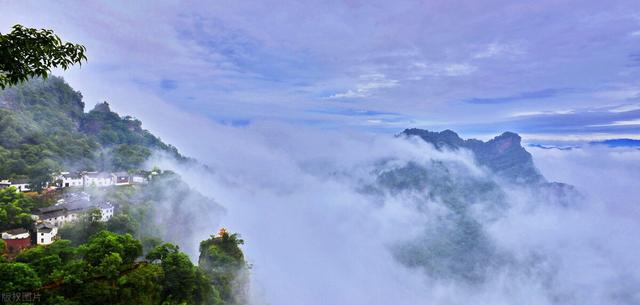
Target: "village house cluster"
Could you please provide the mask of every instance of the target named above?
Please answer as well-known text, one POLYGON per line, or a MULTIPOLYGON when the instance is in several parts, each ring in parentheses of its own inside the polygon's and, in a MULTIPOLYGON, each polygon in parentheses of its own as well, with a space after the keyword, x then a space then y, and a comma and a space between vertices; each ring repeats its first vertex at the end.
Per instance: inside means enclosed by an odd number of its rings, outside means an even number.
MULTIPOLYGON (((34 245, 47 245, 52 243, 57 239, 58 229, 68 223, 77 221, 83 217, 90 217, 90 221, 107 221, 113 217, 115 208, 111 202, 93 202, 88 194, 81 190, 91 187, 101 188, 122 186, 148 183, 157 172, 140 171, 136 173, 120 172, 98 172, 82 171, 73 173, 63 172, 53 175, 53 179, 47 188, 51 190, 60 189, 69 189, 70 191, 65 192, 55 205, 35 210, 31 216, 34 222, 31 229, 18 228, 2 232, 2 238, 6 244, 6 250, 11 253, 19 252, 24 248, 34 245), (91 213, 97 210, 101 213, 91 213)), ((27 180, 10 180, 0 180, 0 189, 14 186, 17 192, 27 192, 32 190, 27 180)))
POLYGON ((131 174, 127 172, 116 172, 112 173, 106 172, 81 172, 75 173, 63 172, 55 177, 55 185, 60 188, 73 187, 98 187, 119 186, 146 183, 154 173, 152 172, 142 172, 131 174))
POLYGON ((11 187, 15 187, 18 192, 29 191, 31 190, 29 184, 29 182, 25 179, 19 179, 11 181, 6 179, 2 180, 0 180, 0 189, 11 187))
MULTIPOLYGON (((141 171, 136 173, 120 172, 98 172, 82 171, 73 173, 67 172, 63 172, 54 175, 53 181, 51 181, 50 188, 60 188, 77 187, 81 188, 90 187, 99 187, 120 186, 147 183, 156 172, 151 172, 141 171)), ((26 179, 21 179, 11 180, 5 179, 0 181, 0 189, 10 187, 15 187, 17 192, 27 192, 32 190, 32 188, 26 179)))
POLYGON ((34 221, 32 230, 21 228, 14 229, 2 232, 2 238, 6 245, 6 250, 10 253, 15 253, 20 251, 24 248, 34 245, 47 245, 52 243, 57 239, 58 229, 69 223, 77 221, 84 217, 91 217, 90 221, 99 221, 103 222, 107 221, 113 217, 115 210, 114 205, 107 201, 93 202, 89 194, 82 192, 69 192, 59 199, 55 205, 35 210, 31 217, 34 221), (101 213, 91 213, 95 211, 101 213))

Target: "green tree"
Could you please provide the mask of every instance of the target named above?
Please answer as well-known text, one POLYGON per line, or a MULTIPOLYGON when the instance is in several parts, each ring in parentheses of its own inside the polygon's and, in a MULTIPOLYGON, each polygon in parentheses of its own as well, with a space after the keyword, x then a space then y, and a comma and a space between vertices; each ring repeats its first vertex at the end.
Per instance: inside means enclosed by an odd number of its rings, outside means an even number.
MULTIPOLYGON (((168 243, 162 244, 150 251, 145 260, 139 257, 141 252, 141 244, 128 234, 118 234, 106 231, 102 231, 91 238, 89 242, 74 248, 68 240, 59 240, 48 246, 38 246, 27 249, 17 256, 13 262, 0 261, 0 291, 38 291, 43 294, 40 304, 90 305, 95 304, 128 304, 151 305, 163 304, 206 305, 241 304, 236 297, 229 299, 223 286, 214 283, 207 273, 193 264, 185 253, 181 252, 178 246, 168 243)), ((230 237, 225 241, 237 244, 238 240, 230 237)))
POLYGON ((247 268, 243 253, 239 247, 244 242, 238 234, 229 234, 225 229, 221 229, 217 236, 211 236, 210 239, 205 240, 200 243, 199 269, 206 274, 211 281, 211 283, 218 291, 225 304, 246 304, 247 274, 247 268))
POLYGON ((18 227, 29 228, 33 221, 31 218, 30 212, 34 205, 33 201, 22 193, 16 191, 15 187, 8 187, 10 188, 0 189, 0 230, 12 229, 18 227))
POLYGON ((27 28, 20 25, 14 25, 11 32, 6 34, 0 33, 0 88, 4 89, 8 86, 14 85, 27 80, 32 77, 37 76, 45 78, 50 74, 51 68, 55 68, 59 67, 65 69, 75 64, 79 64, 86 59, 85 53, 86 49, 83 45, 64 42, 51 30, 27 28))
POLYGON ((54 162, 54 160, 46 159, 38 162, 33 166, 31 167, 30 174, 30 184, 33 190, 39 192, 48 187, 50 182, 53 180, 52 173, 60 171, 61 167, 54 162))
POLYGON ((180 304, 184 303, 189 304, 222 304, 217 290, 211 285, 210 280, 207 275, 202 272, 192 264, 187 255, 179 251, 179 247, 170 243, 166 243, 157 247, 146 256, 148 260, 155 264, 159 264, 162 268, 164 275, 162 279, 163 293, 163 298, 167 304, 180 304))
POLYGON ((133 217, 127 214, 119 214, 114 216, 106 222, 106 226, 109 231, 116 233, 123 234, 128 233, 133 235, 137 233, 139 225, 133 217))
POLYGON ((77 249, 71 246, 71 242, 67 240, 58 240, 48 246, 39 246, 30 248, 20 253, 16 260, 18 262, 28 263, 37 273, 40 278, 46 283, 54 282, 62 280, 67 272, 66 269, 66 265, 72 260, 77 258, 77 249))
POLYGON ((119 288, 118 295, 118 304, 122 304, 153 305, 162 303, 162 294, 163 288, 161 284, 164 274, 162 267, 152 264, 144 264, 139 267, 125 274, 119 278, 117 283, 119 288))
POLYGON ((118 234, 107 231, 102 231, 92 237, 89 243, 81 246, 80 251, 84 254, 84 258, 91 266, 100 266, 106 260, 112 262, 116 259, 112 256, 112 252, 118 255, 122 262, 121 264, 129 265, 133 263, 135 259, 142 255, 142 245, 129 234, 118 234))
POLYGON ((131 145, 123 144, 114 147, 111 151, 112 163, 113 168, 123 170, 131 170, 140 168, 144 162, 148 159, 152 152, 147 148, 141 145, 131 145))
POLYGON ((28 264, 22 263, 0 263, 0 287, 0 291, 5 292, 14 292, 33 291, 41 286, 41 282, 37 274, 28 264))
POLYGON ((59 229, 59 235, 63 238, 71 241, 75 245, 79 245, 88 242, 92 236, 96 235, 97 233, 106 229, 106 223, 97 221, 91 221, 88 217, 84 217, 76 222, 67 224, 59 229))

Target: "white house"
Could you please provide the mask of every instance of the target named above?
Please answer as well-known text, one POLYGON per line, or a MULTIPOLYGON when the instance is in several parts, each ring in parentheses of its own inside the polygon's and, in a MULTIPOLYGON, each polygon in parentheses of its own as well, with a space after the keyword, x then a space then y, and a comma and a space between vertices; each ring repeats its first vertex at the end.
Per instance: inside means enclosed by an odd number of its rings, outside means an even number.
POLYGON ((116 178, 114 174, 101 172, 99 173, 87 173, 83 176, 84 180, 84 186, 86 187, 90 186, 103 187, 115 185, 116 178))
POLYGON ((15 187, 16 188, 18 192, 23 192, 30 191, 31 189, 27 179, 18 179, 11 182, 11 186, 15 187))
POLYGON ((130 175, 126 172, 117 172, 112 174, 115 176, 115 185, 121 186, 122 185, 129 185, 131 181, 131 179, 130 175))
POLYGON ((30 234, 28 230, 22 228, 18 228, 18 229, 9 230, 2 233, 2 239, 5 240, 16 240, 25 239, 30 237, 30 234))
POLYGON ((56 237, 58 232, 58 228, 56 226, 49 223, 41 223, 36 226, 36 230, 37 242, 38 245, 48 245, 54 242, 56 237))
POLYGON ((21 192, 30 191, 31 189, 29 184, 27 180, 25 179, 19 179, 12 181, 8 180, 4 179, 6 180, 0 180, 0 189, 6 188, 11 186, 15 187, 17 192, 21 192))
MULTIPOLYGON (((87 205, 89 204, 91 200, 91 195, 83 191, 79 191, 81 192, 65 192, 58 201, 58 204, 72 203, 76 203, 76 202, 87 205)), ((74 204, 77 206, 80 204, 74 204)))
POLYGON ((99 221, 107 221, 113 217, 115 208, 114 205, 109 202, 104 202, 97 204, 91 204, 90 195, 84 192, 72 192, 64 195, 64 197, 58 200, 56 205, 38 209, 35 214, 32 215, 32 218, 39 223, 44 222, 60 227, 64 226, 67 223, 77 221, 86 214, 93 209, 99 209, 101 213, 101 218, 92 220, 99 221))
POLYGON ((52 224, 58 227, 62 227, 65 223, 76 221, 80 218, 80 210, 68 210, 65 206, 59 205, 55 206, 47 207, 38 209, 36 214, 32 215, 32 219, 38 220, 52 224))
POLYGON ((97 206, 98 210, 99 208, 101 213, 101 218, 99 221, 105 222, 112 218, 114 214, 114 206, 109 202, 105 202, 103 203, 99 203, 97 206))
POLYGON ((84 180, 82 176, 78 174, 71 174, 67 172, 61 173, 57 178, 60 187, 82 187, 84 184, 84 180))
POLYGON ((7 188, 11 186, 11 182, 10 181, 5 179, 6 180, 0 180, 0 189, 2 189, 7 188))
POLYGON ((23 228, 16 228, 18 229, 13 229, 2 233, 2 239, 5 243, 6 247, 6 251, 10 253, 15 253, 19 252, 23 249, 29 247, 31 244, 31 236, 29 231, 23 228))
POLYGON ((148 178, 146 175, 138 173, 139 174, 133 174, 131 177, 131 182, 134 184, 141 184, 146 183, 148 182, 148 178))

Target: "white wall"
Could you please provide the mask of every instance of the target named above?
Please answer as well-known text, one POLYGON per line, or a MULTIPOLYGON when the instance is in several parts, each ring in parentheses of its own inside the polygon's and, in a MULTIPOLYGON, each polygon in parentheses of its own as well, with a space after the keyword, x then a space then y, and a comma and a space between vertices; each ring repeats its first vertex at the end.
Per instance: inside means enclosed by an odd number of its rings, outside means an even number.
POLYGON ((55 226, 49 233, 39 232, 37 234, 37 244, 47 245, 53 243, 53 242, 58 230, 55 226))

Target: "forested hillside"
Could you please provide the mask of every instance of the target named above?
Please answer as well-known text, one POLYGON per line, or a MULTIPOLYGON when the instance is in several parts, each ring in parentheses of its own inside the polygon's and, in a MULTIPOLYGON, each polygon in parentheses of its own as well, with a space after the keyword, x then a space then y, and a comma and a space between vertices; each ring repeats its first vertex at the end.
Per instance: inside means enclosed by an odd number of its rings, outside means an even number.
MULTIPOLYGON (((10 303, 29 304, 245 304, 247 265, 239 245, 243 243, 239 236, 223 229, 216 234, 210 228, 192 228, 190 222, 212 214, 196 212, 204 210, 220 213, 224 210, 216 202, 193 189, 176 174, 156 168, 146 182, 98 188, 91 186, 57 188, 40 194, 17 192, 14 187, 0 188, 0 231, 26 230, 38 240, 37 226, 44 220, 33 218, 39 209, 59 204, 62 197, 82 193, 95 202, 112 202, 116 208, 113 217, 103 221, 100 209, 90 209, 60 228, 51 244, 32 243, 17 251, 12 251, 5 236, 0 243, 0 293, 11 295, 10 303), (190 238, 197 234, 210 237, 200 243, 199 262, 191 262, 188 253, 197 258, 198 244, 190 238)), ((139 171, 153 151, 162 151, 180 161, 188 161, 177 150, 142 128, 142 122, 128 116, 122 117, 111 110, 106 102, 98 104, 86 114, 81 94, 73 90, 62 78, 53 77, 46 79, 33 79, 26 83, 0 91, 0 179, 27 179, 38 190, 49 184, 57 171, 139 171)))
MULTIPOLYGON (((0 291, 12 294, 12 298, 22 304, 135 304, 140 305, 151 304, 237 304, 241 294, 232 294, 232 283, 238 270, 227 266, 244 266, 244 260, 237 245, 242 242, 233 235, 223 232, 203 242, 203 256, 216 263, 196 266, 190 261, 188 256, 173 244, 164 243, 145 251, 141 242, 133 238, 131 234, 119 234, 104 230, 92 235, 89 241, 78 246, 73 246, 69 240, 59 240, 48 246, 38 246, 22 251, 13 261, 6 261, 5 257, 0 257, 0 291), (226 259, 233 259, 233 261, 220 261, 226 259), (240 257, 234 256, 240 253, 240 257)), ((4 243, 0 240, 0 250, 4 250, 4 243)))
POLYGON ((51 77, 47 79, 33 79, 28 82, 0 91, 0 178, 26 178, 36 187, 49 180, 51 173, 62 169, 71 170, 95 170, 108 171, 138 169, 154 150, 164 151, 179 159, 184 160, 175 147, 164 143, 158 138, 142 128, 142 122, 129 116, 122 117, 110 110, 108 103, 100 103, 92 110, 85 114, 81 93, 73 90, 61 77, 51 77))

